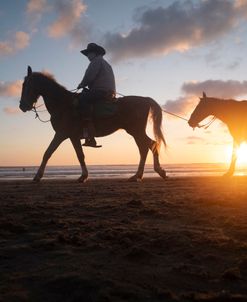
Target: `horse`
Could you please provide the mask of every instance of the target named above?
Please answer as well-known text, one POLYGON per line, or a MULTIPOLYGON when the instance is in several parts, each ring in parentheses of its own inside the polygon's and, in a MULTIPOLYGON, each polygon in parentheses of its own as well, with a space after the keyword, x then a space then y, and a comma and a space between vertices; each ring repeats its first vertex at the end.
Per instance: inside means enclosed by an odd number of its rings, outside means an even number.
MULTIPOLYGON (((39 182, 43 176, 48 161, 54 152, 64 140, 69 138, 74 148, 81 167, 81 174, 77 181, 84 182, 88 179, 88 171, 85 162, 85 158, 80 140, 83 138, 83 120, 79 117, 75 118, 75 110, 74 99, 78 97, 78 93, 73 93, 61 85, 53 78, 41 72, 33 72, 31 67, 28 66, 26 75, 23 83, 19 108, 24 112, 29 111, 34 109, 39 96, 42 96, 46 108, 50 115, 50 121, 55 133, 53 138, 43 156, 41 164, 33 179, 34 182, 39 182)), ((134 182, 142 180, 147 154, 150 149, 153 154, 153 163, 154 169, 164 180, 166 177, 166 171, 160 166, 159 157, 160 147, 162 143, 166 146, 166 142, 164 136, 162 128, 162 110, 159 104, 151 98, 138 96, 125 96, 113 102, 117 102, 117 112, 112 117, 104 118, 94 118, 95 132, 95 137, 103 137, 111 134, 119 129, 123 129, 134 138, 139 150, 140 155, 140 159, 137 171, 129 180, 134 182), (148 137, 146 133, 146 125, 150 112, 153 123, 154 140, 148 137)))
POLYGON ((247 101, 238 101, 230 99, 220 99, 212 97, 207 97, 205 92, 203 92, 203 96, 198 104, 192 113, 188 122, 192 128, 199 127, 199 123, 207 117, 211 115, 220 120, 227 125, 229 131, 233 139, 233 144, 231 162, 228 171, 223 176, 231 176, 234 174, 237 157, 237 149, 243 141, 247 141, 247 101))

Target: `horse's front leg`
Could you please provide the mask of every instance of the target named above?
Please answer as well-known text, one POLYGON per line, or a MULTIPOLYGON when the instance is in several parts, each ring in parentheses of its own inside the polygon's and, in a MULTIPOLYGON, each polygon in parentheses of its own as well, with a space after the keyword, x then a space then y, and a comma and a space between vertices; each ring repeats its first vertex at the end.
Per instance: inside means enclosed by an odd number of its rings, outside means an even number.
POLYGON ((43 159, 41 164, 33 180, 33 181, 38 182, 43 176, 46 165, 49 159, 54 152, 58 147, 65 139, 65 137, 60 135, 56 133, 54 137, 49 146, 45 152, 43 156, 43 159))
POLYGON ((232 156, 230 166, 228 170, 224 175, 225 176, 229 177, 233 175, 235 170, 235 168, 237 157, 237 148, 239 147, 239 143, 238 145, 234 140, 233 143, 232 156))
POLYGON ((82 148, 81 144, 80 139, 79 137, 71 137, 70 139, 76 152, 76 154, 81 166, 82 172, 81 176, 78 179, 79 182, 85 182, 87 180, 88 176, 88 171, 84 160, 85 158, 82 148))

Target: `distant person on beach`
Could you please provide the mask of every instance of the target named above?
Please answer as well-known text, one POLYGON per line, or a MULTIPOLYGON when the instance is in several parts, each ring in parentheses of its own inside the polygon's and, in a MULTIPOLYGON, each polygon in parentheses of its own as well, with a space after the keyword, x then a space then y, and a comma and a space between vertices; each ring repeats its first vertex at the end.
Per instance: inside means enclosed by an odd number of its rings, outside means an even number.
POLYGON ((82 93, 80 94, 79 105, 80 110, 83 115, 83 121, 87 123, 85 138, 85 142, 82 146, 98 147, 95 138, 95 129, 93 124, 92 115, 93 103, 107 99, 111 99, 115 97, 116 90, 115 85, 115 79, 113 71, 111 66, 103 57, 106 52, 104 48, 94 43, 89 43, 85 49, 80 52, 87 57, 90 62, 84 76, 77 89, 83 89, 82 93))

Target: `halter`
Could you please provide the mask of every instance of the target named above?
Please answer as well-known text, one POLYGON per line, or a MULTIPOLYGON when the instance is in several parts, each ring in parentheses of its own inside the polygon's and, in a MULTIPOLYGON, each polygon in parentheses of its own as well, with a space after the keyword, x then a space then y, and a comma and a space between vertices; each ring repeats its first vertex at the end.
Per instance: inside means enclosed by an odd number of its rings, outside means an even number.
POLYGON ((196 127, 200 128, 204 127, 202 128, 207 129, 216 119, 216 118, 214 115, 211 120, 205 124, 203 125, 199 125, 199 123, 196 127))

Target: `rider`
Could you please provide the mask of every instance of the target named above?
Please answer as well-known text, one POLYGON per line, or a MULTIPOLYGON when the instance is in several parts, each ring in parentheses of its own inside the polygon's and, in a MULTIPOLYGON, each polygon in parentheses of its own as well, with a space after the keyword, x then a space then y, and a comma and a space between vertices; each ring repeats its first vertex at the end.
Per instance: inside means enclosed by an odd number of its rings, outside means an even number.
POLYGON ((85 117, 84 122, 87 121, 87 131, 85 143, 83 144, 84 146, 97 147, 96 141, 94 137, 95 135, 95 131, 92 119, 92 105, 96 102, 110 97, 114 97, 116 92, 115 85, 115 79, 114 74, 112 68, 108 62, 103 58, 106 52, 104 48, 94 43, 89 43, 85 49, 80 52, 87 57, 90 62, 83 78, 77 89, 83 89, 82 93, 80 97, 80 102, 83 115, 85 117))

